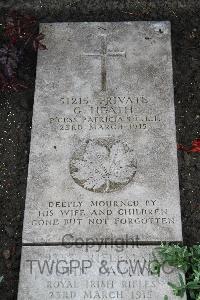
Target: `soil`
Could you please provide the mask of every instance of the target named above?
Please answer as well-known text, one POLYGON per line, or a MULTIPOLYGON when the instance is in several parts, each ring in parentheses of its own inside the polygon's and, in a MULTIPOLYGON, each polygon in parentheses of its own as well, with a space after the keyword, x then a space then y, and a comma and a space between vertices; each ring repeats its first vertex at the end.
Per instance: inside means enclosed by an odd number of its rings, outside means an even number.
MULTIPOLYGON (((0 0, 0 18, 6 14, 11 8, 26 12, 37 16, 40 22, 69 21, 111 21, 156 20, 170 20, 172 24, 172 38, 174 79, 177 137, 177 142, 186 145, 190 145, 192 140, 200 136, 200 19, 200 1, 175 1, 166 1, 162 0, 152 1, 142 1, 82 0, 66 1, 46 0, 10 1, 0 0)), ((19 71, 23 79, 28 82, 29 88, 24 91, 0 94, 0 122, 1 134, 0 151, 1 155, 0 182, 1 195, 0 200, 0 276, 5 276, 0 286, 0 300, 10 300, 17 299, 17 292, 21 247, 21 240, 26 187, 27 173, 29 154, 35 74, 36 56, 30 54, 19 71)), ((200 153, 192 153, 178 152, 180 187, 182 215, 184 243, 190 245, 200 242, 200 202, 199 197, 200 153)))

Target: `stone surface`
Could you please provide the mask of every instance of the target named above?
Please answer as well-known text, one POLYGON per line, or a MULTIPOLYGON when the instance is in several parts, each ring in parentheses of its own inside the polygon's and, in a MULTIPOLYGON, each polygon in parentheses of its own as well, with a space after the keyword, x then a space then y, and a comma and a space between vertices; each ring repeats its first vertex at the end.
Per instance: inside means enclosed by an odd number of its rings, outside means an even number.
POLYGON ((23 243, 104 242, 106 238, 107 243, 130 241, 181 241, 182 237, 179 197, 173 94, 170 22, 124 22, 122 23, 64 23, 42 24, 41 29, 46 36, 45 42, 49 50, 39 52, 38 59, 31 146, 23 238, 23 243))
POLYGON ((85 246, 78 248, 75 245, 68 249, 63 246, 23 246, 22 253, 20 280, 19 285, 18 300, 59 299, 122 299, 126 300, 141 299, 163 300, 166 294, 169 300, 180 299, 174 296, 171 289, 167 283, 170 282, 178 283, 178 272, 167 266, 163 266, 160 277, 153 276, 150 271, 152 266, 157 259, 157 254, 155 247, 145 246, 138 247, 132 246, 125 247, 119 246, 92 246, 92 248, 85 246))

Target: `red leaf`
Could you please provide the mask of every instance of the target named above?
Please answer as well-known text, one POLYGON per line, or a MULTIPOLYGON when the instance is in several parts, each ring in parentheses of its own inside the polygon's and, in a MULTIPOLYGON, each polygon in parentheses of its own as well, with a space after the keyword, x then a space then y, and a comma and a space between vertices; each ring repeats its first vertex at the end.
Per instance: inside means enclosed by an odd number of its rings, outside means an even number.
POLYGON ((48 48, 45 45, 41 43, 41 40, 43 40, 45 35, 42 33, 37 34, 37 22, 36 18, 29 15, 22 15, 16 11, 12 11, 8 16, 6 19, 5 28, 5 32, 6 36, 10 39, 10 42, 14 45, 18 43, 19 42, 23 42, 25 46, 26 45, 31 44, 36 51, 37 49, 44 50, 48 48))
POLYGON ((188 152, 200 152, 200 139, 194 139, 196 140, 192 141, 192 146, 190 151, 188 152))
POLYGON ((177 147, 178 150, 183 151, 190 153, 193 152, 198 152, 196 153, 200 152, 200 139, 196 139, 192 141, 192 145, 191 147, 185 146, 181 144, 178 144, 177 147))
POLYGON ((189 151, 189 147, 185 146, 181 144, 177 144, 177 149, 181 151, 185 151, 188 152, 189 151))

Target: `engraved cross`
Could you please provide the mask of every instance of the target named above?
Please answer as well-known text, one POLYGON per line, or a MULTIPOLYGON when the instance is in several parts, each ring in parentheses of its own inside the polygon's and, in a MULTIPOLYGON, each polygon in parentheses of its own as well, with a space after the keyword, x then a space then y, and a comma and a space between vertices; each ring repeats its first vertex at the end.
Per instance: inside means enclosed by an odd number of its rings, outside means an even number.
POLYGON ((101 87, 102 91, 106 91, 107 87, 107 69, 106 67, 107 57, 111 56, 112 57, 126 56, 126 55, 125 51, 119 52, 118 51, 114 52, 108 50, 107 47, 107 43, 106 38, 105 36, 101 36, 101 49, 99 50, 100 49, 96 50, 99 52, 91 53, 84 53, 85 56, 88 56, 101 57, 101 87))

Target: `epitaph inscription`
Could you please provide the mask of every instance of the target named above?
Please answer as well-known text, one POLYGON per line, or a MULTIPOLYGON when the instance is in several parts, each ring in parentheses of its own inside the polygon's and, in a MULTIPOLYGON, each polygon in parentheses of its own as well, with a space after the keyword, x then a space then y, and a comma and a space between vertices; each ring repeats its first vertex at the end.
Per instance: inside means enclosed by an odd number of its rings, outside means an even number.
POLYGON ((136 237, 141 241, 182 241, 176 144, 174 113, 170 24, 166 22, 123 22, 121 23, 103 23, 103 33, 101 23, 82 23, 42 24, 41 29, 45 34, 48 51, 39 53, 38 58, 32 134, 23 236, 23 243, 28 243, 93 242, 124 240, 134 241, 136 237), (163 29, 158 31, 159 26, 163 29))

